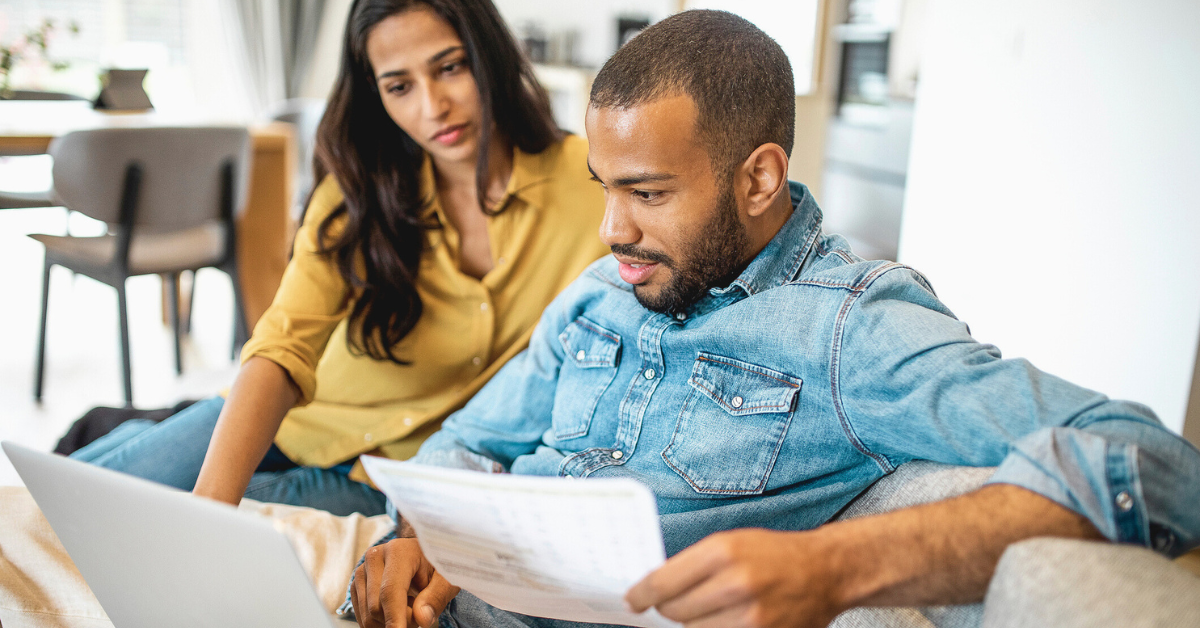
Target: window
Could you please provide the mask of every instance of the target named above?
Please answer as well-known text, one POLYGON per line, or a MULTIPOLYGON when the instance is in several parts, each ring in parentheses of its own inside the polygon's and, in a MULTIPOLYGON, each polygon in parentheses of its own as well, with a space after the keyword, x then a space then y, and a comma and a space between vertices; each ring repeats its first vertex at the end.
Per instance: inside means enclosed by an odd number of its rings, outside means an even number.
POLYGON ((6 0, 0 7, 0 41, 10 45, 49 18, 55 23, 55 29, 50 38, 48 56, 50 61, 69 63, 65 70, 55 71, 44 59, 25 59, 14 68, 11 81, 14 88, 70 92, 89 98, 99 92, 99 76, 107 67, 140 67, 151 69, 145 86, 155 102, 172 98, 166 87, 176 88, 187 61, 185 17, 187 0, 6 0), (69 24, 78 25, 78 33, 71 34, 69 24))

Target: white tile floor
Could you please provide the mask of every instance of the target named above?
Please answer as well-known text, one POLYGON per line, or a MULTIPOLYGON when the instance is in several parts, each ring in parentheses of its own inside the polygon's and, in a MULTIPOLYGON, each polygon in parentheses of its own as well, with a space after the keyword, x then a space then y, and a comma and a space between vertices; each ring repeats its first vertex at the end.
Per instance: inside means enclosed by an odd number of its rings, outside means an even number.
MULTIPOLYGON (((72 422, 93 406, 123 406, 116 294, 112 288, 57 267, 52 271, 43 404, 33 402, 33 373, 38 327, 43 251, 41 245, 25 236, 30 233, 65 233, 68 218, 62 208, 0 210, 0 439, 50 451, 72 422)), ((161 317, 161 283, 156 276, 135 277, 127 283, 130 324, 134 405, 140 408, 167 407, 182 399, 210 396, 231 383, 237 369, 230 357, 232 337, 232 294, 227 276, 209 268, 198 273, 192 334, 183 340, 184 375, 175 376, 171 334, 161 317)), ((19 485, 21 481, 7 460, 0 454, 0 485, 19 485)), ((71 233, 77 235, 95 233, 99 225, 77 214, 72 220, 71 233)))

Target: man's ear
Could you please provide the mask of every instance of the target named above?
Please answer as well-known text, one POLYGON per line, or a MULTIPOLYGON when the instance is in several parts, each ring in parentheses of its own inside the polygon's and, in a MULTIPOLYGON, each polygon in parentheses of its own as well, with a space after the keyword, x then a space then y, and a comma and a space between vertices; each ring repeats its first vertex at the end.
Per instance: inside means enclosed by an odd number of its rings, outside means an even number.
POLYGON ((753 218, 761 215, 774 204, 779 195, 787 190, 788 155, 778 144, 767 143, 760 146, 743 162, 738 171, 739 187, 743 194, 745 212, 753 218))

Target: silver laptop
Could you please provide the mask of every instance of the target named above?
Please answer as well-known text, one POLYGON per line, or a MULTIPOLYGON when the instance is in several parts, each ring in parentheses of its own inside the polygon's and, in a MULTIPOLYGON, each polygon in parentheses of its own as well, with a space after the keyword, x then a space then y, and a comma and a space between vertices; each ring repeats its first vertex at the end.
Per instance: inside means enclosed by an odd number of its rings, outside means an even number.
POLYGON ((267 521, 238 511, 232 507, 134 477, 66 458, 3 442, 2 447, 114 625, 119 628, 201 627, 322 628, 353 626, 328 615, 288 540, 267 521))

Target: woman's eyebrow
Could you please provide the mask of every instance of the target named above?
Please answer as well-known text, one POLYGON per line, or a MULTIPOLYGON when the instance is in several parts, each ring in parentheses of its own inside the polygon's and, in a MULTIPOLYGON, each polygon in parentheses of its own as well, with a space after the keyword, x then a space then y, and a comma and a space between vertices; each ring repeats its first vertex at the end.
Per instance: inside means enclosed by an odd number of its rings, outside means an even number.
POLYGON ((464 49, 464 46, 460 45, 457 45, 448 47, 429 58, 427 62, 429 64, 435 64, 447 56, 453 53, 464 49))
MULTIPOLYGON (((453 53, 464 49, 463 45, 454 45, 447 48, 430 57, 427 63, 431 65, 436 64, 447 56, 453 53)), ((405 69, 400 69, 396 70, 392 70, 379 74, 376 78, 376 82, 387 78, 407 75, 409 71, 405 69)))
POLYGON ((398 70, 391 70, 383 73, 377 76, 376 79, 377 82, 390 77, 403 76, 409 74, 408 70, 404 69, 398 70))

